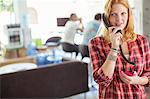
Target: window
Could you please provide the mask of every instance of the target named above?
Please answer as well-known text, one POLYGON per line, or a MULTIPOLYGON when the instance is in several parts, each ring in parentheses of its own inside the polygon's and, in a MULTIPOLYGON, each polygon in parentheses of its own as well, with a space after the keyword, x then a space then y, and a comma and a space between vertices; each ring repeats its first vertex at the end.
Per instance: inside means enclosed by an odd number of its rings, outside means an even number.
POLYGON ((5 39, 3 33, 3 29, 4 25, 13 23, 14 22, 15 22, 14 14, 13 10, 14 12, 13 7, 13 0, 0 0, 0 40, 3 44, 3 41, 5 44, 5 39))
POLYGON ((5 11, 12 12, 13 10, 13 5, 12 0, 0 0, 0 12, 5 11))

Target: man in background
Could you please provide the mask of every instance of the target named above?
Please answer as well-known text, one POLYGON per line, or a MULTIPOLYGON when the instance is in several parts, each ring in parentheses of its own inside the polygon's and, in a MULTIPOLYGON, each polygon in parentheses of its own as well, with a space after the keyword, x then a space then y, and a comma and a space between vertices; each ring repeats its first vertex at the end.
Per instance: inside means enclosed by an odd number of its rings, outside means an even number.
POLYGON ((88 22, 85 27, 83 34, 83 39, 82 44, 84 45, 88 45, 90 39, 96 36, 98 31, 101 24, 101 14, 99 13, 97 13, 94 18, 94 20, 88 22))
POLYGON ((63 41, 66 42, 73 44, 74 44, 74 41, 75 35, 78 31, 78 30, 82 32, 83 32, 83 28, 82 19, 77 17, 78 16, 74 13, 73 12, 70 16, 70 20, 68 21, 67 22, 65 26, 65 29, 63 41))

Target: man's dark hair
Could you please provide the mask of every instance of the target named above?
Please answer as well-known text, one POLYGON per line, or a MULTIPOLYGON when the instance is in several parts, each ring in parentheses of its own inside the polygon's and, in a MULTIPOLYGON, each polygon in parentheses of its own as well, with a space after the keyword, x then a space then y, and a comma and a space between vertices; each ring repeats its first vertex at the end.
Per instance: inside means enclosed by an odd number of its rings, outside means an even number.
POLYGON ((71 13, 70 18, 74 15, 76 15, 76 13, 71 13))
POLYGON ((96 20, 101 20, 101 13, 97 13, 94 18, 96 20))

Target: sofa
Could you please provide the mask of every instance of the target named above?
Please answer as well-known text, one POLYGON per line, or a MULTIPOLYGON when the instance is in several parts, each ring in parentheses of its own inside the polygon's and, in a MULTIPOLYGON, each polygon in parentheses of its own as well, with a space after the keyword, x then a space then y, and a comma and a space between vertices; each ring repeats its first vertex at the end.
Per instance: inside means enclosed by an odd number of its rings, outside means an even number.
POLYGON ((80 61, 70 60, 72 61, 65 61, 59 64, 51 64, 43 66, 42 67, 30 70, 16 72, 14 73, 4 74, 0 75, 0 98, 7 98, 5 99, 14 98, 23 98, 42 99, 49 98, 47 99, 63 98, 81 93, 86 92, 89 90, 88 85, 88 68, 87 64, 80 61))

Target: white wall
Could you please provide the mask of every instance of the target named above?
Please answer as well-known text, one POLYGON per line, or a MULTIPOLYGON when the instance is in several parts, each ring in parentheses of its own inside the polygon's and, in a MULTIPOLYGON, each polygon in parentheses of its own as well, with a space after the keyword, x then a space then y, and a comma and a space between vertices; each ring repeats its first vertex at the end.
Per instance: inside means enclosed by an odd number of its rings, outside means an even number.
POLYGON ((83 19, 83 23, 86 24, 88 21, 93 19, 95 14, 99 12, 102 12, 104 3, 105 0, 37 0, 27 0, 27 5, 28 7, 32 7, 36 9, 37 10, 38 18, 38 25, 32 25, 32 37, 34 38, 38 38, 42 37, 43 42, 47 39, 52 32, 63 31, 63 29, 57 27, 57 23, 56 18, 59 17, 69 17, 71 13, 77 13, 78 17, 81 17, 83 19))
POLYGON ((143 2, 143 32, 146 37, 148 37, 148 38, 150 42, 150 0, 142 0, 143 2))

